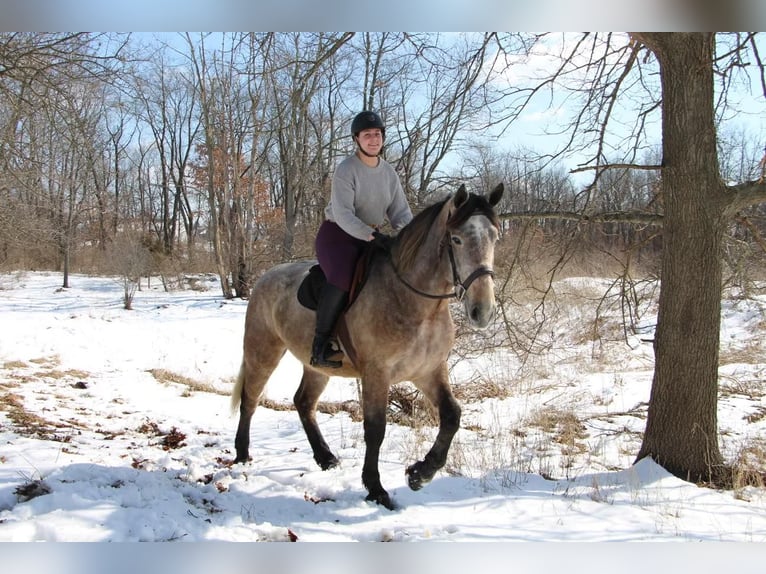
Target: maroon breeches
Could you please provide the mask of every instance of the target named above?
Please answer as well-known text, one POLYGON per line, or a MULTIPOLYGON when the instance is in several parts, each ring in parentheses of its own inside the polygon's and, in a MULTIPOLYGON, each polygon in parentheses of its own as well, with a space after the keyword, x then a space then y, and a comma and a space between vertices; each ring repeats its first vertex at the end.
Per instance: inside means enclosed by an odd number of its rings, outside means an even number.
POLYGON ((320 226, 315 243, 315 248, 318 261, 329 283, 345 291, 350 291, 356 264, 367 242, 358 239, 346 233, 336 223, 326 220, 320 226))

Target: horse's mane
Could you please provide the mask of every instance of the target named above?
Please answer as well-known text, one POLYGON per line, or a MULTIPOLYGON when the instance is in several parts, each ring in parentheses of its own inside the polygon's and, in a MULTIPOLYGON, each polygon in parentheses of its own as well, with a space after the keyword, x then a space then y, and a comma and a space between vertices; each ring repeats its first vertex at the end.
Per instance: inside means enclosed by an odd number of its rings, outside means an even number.
MULTIPOLYGON (((409 224, 403 228, 397 236, 398 254, 398 269, 403 272, 411 268, 414 263, 419 250, 434 222, 446 203, 451 200, 452 195, 427 207, 413 217, 409 224)), ((493 208, 485 197, 470 192, 467 200, 455 211, 447 222, 447 230, 458 227, 471 216, 477 213, 486 216, 495 227, 499 228, 500 222, 493 208)))
POLYGON ((397 237, 397 242, 398 266, 400 271, 404 272, 410 269, 414 263, 417 254, 420 248, 435 220, 450 197, 447 198, 427 207, 413 217, 413 219, 401 230, 397 237))

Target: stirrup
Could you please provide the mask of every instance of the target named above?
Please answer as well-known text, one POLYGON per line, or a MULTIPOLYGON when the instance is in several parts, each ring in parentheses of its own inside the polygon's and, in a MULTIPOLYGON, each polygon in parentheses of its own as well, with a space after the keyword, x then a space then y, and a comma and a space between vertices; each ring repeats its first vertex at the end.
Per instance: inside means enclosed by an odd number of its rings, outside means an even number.
POLYGON ((315 366, 333 368, 340 368, 342 365, 342 360, 338 359, 333 359, 330 357, 342 357, 343 355, 342 351, 332 345, 332 340, 328 340, 325 344, 320 355, 319 356, 312 354, 310 361, 310 366, 315 366))
POLYGON ((342 361, 338 360, 332 360, 324 358, 320 358, 312 357, 310 361, 311 366, 319 367, 334 368, 338 368, 342 367, 342 361))
POLYGON ((325 356, 319 357, 312 356, 310 360, 310 365, 312 366, 332 368, 338 368, 342 367, 342 361, 330 359, 325 356))

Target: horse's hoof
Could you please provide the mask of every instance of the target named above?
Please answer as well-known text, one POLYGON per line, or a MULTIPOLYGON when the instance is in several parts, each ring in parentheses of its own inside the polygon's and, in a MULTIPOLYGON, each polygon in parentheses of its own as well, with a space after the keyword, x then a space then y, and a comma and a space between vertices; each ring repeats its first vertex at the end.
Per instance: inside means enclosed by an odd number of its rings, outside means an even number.
POLYGON ((386 491, 384 491, 375 494, 371 493, 367 495, 366 500, 374 502, 379 505, 381 505, 391 511, 396 510, 396 505, 392 501, 390 497, 386 491))
POLYGON ((330 456, 332 457, 325 459, 316 461, 322 470, 324 471, 332 469, 338 466, 340 462, 338 458, 334 456, 330 456))
POLYGON ((423 463, 421 462, 417 462, 407 468, 405 472, 407 479, 408 486, 414 491, 421 489, 426 484, 430 481, 432 477, 425 476, 421 470, 423 463))

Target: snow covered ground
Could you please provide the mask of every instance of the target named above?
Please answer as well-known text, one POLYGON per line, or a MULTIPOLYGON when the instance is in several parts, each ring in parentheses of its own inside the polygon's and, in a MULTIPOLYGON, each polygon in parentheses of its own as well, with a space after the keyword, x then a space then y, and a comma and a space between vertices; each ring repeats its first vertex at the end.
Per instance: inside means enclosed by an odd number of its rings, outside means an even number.
MULTIPOLYGON (((513 354, 497 352, 456 360, 451 374, 456 389, 498 385, 507 396, 462 400, 464 416, 446 468, 418 493, 408 490, 403 469, 427 451, 436 429, 389 424, 381 458, 381 479, 399 508, 393 512, 365 501, 360 477, 364 450, 362 424, 343 411, 318 416, 328 442, 343 463, 324 473, 316 465, 295 411, 259 407, 253 420, 250 464, 231 466, 236 416, 231 414, 229 392, 240 363, 246 301, 224 301, 214 278, 201 279, 202 288, 164 293, 157 282, 136 294, 133 311, 123 310, 121 285, 114 279, 74 275, 69 289, 60 289, 60 274, 33 272, 0 275, 0 542, 277 541, 631 542, 636 541, 766 542, 766 498, 763 490, 749 487, 723 493, 683 482, 648 460, 632 465, 644 426, 652 372, 651 345, 639 340, 575 340, 570 326, 584 323, 589 304, 560 305, 549 332, 550 348, 520 369, 513 354)), ((764 446, 764 311, 766 299, 727 301, 724 307, 722 373, 719 425, 727 458, 764 446)), ((286 356, 266 389, 272 403, 289 405, 301 373, 296 360, 286 356)), ((352 401, 358 399, 355 380, 332 379, 323 401, 352 401)), ((599 292, 588 280, 567 280, 558 290, 599 292)), ((761 545, 747 546, 737 556, 760 554, 761 545)))

